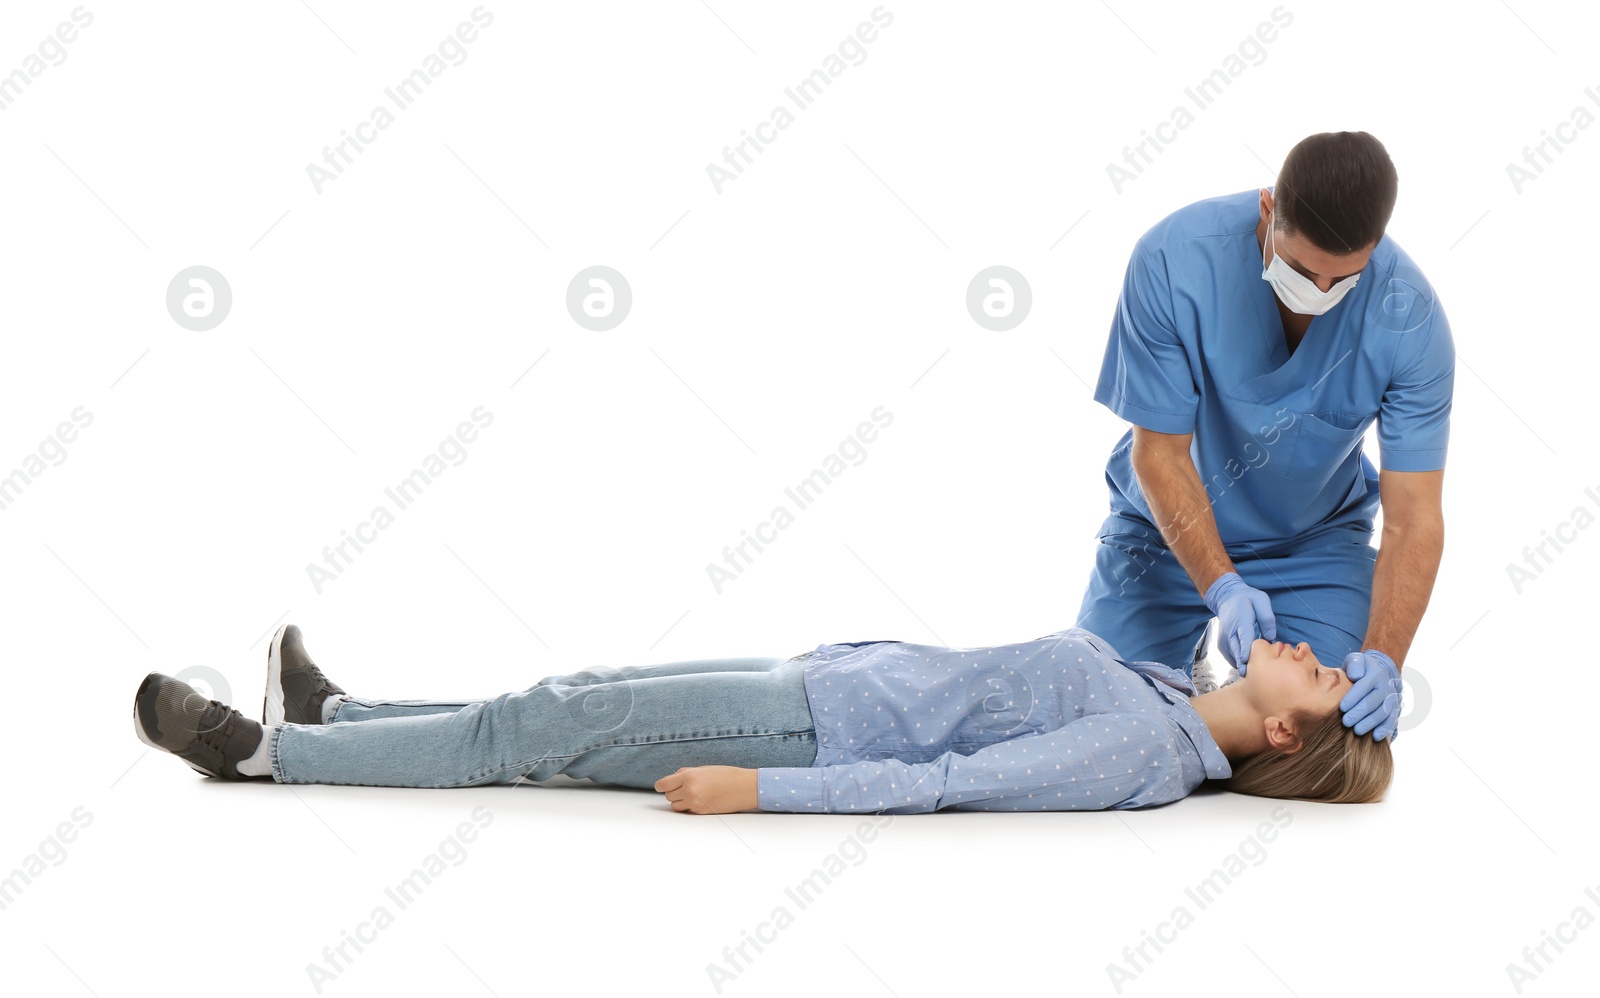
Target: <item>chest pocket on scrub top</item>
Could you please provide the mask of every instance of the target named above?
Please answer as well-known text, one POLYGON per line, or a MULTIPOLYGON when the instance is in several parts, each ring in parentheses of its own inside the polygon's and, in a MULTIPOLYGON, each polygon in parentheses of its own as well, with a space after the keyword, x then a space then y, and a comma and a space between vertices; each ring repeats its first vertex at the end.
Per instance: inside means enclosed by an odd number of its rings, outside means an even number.
POLYGON ((1359 447, 1366 428, 1373 417, 1363 417, 1329 409, 1313 414, 1298 414, 1290 433, 1295 437, 1285 474, 1285 480, 1325 484, 1349 454, 1359 447))

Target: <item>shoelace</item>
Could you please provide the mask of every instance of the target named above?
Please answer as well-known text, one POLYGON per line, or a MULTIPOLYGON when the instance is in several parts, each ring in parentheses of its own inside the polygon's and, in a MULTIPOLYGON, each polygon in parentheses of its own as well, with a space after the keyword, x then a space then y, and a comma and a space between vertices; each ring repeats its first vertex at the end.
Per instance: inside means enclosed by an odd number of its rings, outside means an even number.
POLYGON ((201 715, 196 737, 201 744, 226 757, 226 749, 236 730, 236 720, 242 717, 237 710, 229 707, 215 700, 210 700, 201 715))
POLYGON ((319 693, 327 694, 342 693, 342 689, 333 684, 322 672, 319 667, 313 664, 285 675, 283 685, 285 694, 306 702, 319 693))
POLYGON ((316 683, 314 690, 329 695, 343 693, 343 689, 332 682, 321 670, 319 666, 313 664, 309 667, 316 683))

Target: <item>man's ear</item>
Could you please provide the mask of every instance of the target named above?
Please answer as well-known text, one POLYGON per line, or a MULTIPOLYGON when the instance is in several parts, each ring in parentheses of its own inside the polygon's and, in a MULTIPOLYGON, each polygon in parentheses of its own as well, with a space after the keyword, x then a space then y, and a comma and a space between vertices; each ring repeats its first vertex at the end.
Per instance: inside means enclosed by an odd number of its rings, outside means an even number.
POLYGON ((1275 716, 1267 716, 1263 722, 1269 748, 1287 754, 1292 754, 1300 749, 1301 743, 1295 730, 1286 719, 1275 716))

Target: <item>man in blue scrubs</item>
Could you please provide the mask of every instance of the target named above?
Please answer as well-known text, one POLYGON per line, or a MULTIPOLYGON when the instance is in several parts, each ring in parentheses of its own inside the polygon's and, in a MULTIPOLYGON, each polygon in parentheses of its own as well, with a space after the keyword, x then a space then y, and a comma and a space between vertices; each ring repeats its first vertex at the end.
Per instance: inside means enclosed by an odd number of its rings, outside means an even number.
POLYGON ((1454 375, 1453 340, 1443 308, 1411 258, 1384 232, 1397 196, 1396 170, 1380 142, 1364 131, 1312 134, 1289 151, 1274 186, 1201 200, 1166 216, 1139 239, 1131 255, 1094 398, 1134 425, 1115 447, 1105 468, 1111 506, 1077 625, 1105 638, 1126 661, 1152 660, 1189 672, 1215 616, 1221 654, 1241 671, 1255 637, 1307 644, 1323 662, 1340 662, 1356 684, 1340 705, 1356 733, 1392 738, 1401 709, 1399 672, 1432 592, 1443 546, 1442 490, 1454 375), (1376 419, 1382 472, 1362 452, 1363 433, 1376 419), (1382 503, 1382 547, 1373 548, 1374 516, 1382 503))

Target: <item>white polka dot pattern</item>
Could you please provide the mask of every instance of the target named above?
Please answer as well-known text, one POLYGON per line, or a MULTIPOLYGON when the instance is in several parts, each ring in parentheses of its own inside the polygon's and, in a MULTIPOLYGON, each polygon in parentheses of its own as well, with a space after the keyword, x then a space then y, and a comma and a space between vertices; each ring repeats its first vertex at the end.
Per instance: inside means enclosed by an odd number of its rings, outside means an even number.
POLYGON ((994 647, 950 648, 892 641, 821 645, 806 657, 805 684, 817 734, 818 755, 811 767, 758 769, 758 808, 769 811, 920 813, 946 808, 1003 811, 1133 809, 1181 799, 1206 780, 1231 776, 1231 768, 1188 700, 1194 689, 1185 675, 1153 662, 1123 663, 1106 643, 1086 630, 1070 628, 1032 641, 994 647))

